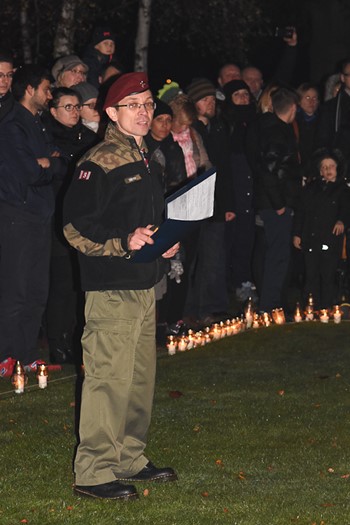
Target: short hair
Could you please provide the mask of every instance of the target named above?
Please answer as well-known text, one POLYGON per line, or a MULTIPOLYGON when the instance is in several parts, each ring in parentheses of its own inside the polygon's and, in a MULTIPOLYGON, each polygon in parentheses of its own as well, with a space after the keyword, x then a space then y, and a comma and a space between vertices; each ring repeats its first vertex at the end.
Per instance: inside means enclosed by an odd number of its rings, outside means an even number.
POLYGON ((297 93, 293 90, 289 88, 284 87, 280 87, 280 88, 273 92, 271 95, 272 106, 275 113, 280 114, 285 114, 289 110, 292 105, 299 103, 299 97, 297 93))
POLYGON ((13 65, 14 61, 12 54, 8 52, 8 51, 4 49, 0 49, 0 63, 4 62, 13 65))
POLYGON ((26 89, 29 85, 36 90, 40 84, 44 80, 51 80, 48 70, 41 66, 32 64, 34 65, 25 65, 18 68, 14 74, 11 89, 13 96, 17 101, 21 101, 24 97, 26 89))
POLYGON ((174 119, 180 112, 184 113, 188 119, 193 122, 197 119, 197 114, 194 102, 190 99, 188 95, 182 93, 179 94, 169 102, 169 105, 173 111, 174 119))
POLYGON ((73 96, 77 98, 80 104, 82 103, 81 97, 79 93, 76 91, 70 88, 64 87, 57 87, 59 88, 55 88, 52 92, 52 98, 49 102, 49 108, 55 108, 59 105, 60 99, 64 96, 73 96))
POLYGON ((310 82, 305 82, 301 84, 300 84, 297 89, 297 94, 298 92, 299 97, 302 97, 305 93, 311 89, 315 90, 317 93, 319 97, 320 95, 319 86, 318 88, 317 84, 310 82))

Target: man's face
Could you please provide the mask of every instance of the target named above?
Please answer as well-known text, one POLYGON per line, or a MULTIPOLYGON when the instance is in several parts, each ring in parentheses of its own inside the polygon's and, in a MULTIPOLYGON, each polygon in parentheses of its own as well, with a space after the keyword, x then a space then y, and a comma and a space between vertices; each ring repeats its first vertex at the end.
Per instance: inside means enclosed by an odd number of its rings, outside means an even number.
POLYGON ((208 119, 213 118, 215 114, 216 104, 216 98, 212 94, 201 99, 195 103, 195 105, 198 116, 202 116, 208 118, 208 119))
MULTIPOLYGON (((113 107, 107 108, 106 112, 112 121, 116 122, 120 131, 126 135, 133 136, 138 144, 140 144, 143 136, 147 134, 150 128, 153 116, 154 109, 144 108, 146 106, 142 105, 140 108, 136 107, 132 109, 129 107, 121 107, 117 108, 113 107)), ((122 106, 132 104, 142 104, 153 103, 153 97, 151 91, 147 90, 145 92, 125 97, 118 102, 117 106, 122 106)))
POLYGON ((50 86, 50 81, 44 78, 39 85, 34 91, 31 102, 33 107, 36 111, 43 111, 47 109, 48 103, 52 98, 50 86))
POLYGON ((219 85, 222 87, 226 84, 232 80, 241 79, 241 72, 239 67, 233 64, 228 64, 221 69, 220 72, 218 80, 219 85))
POLYGON ((10 90, 12 82, 13 70, 13 66, 11 63, 5 62, 0 62, 0 96, 4 95, 10 90))
POLYGON ((319 105, 319 99, 318 94, 316 90, 311 88, 312 89, 307 90, 301 97, 300 102, 300 107, 304 110, 306 114, 310 116, 314 114, 317 110, 319 105))
POLYGON ((350 90, 350 63, 345 66, 341 75, 341 80, 344 84, 346 89, 350 90))
POLYGON ((170 134, 172 122, 172 116, 168 114, 161 114, 154 118, 151 125, 151 134, 154 139, 158 141, 162 141, 170 134))
POLYGON ((261 90, 263 83, 263 79, 262 74, 260 70, 256 68, 246 68, 242 73, 242 78, 246 83, 249 86, 250 90, 254 97, 258 96, 261 90))

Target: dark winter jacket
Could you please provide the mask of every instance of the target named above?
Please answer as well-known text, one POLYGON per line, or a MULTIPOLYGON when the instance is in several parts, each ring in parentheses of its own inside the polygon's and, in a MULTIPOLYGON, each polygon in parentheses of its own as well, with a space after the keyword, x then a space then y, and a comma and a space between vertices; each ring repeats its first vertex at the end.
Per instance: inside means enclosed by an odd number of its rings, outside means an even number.
POLYGON ((62 124, 58 121, 48 112, 44 119, 45 124, 55 144, 67 160, 67 166, 64 178, 53 180, 53 187, 55 195, 55 211, 53 224, 52 251, 52 255, 58 256, 67 255, 67 249, 69 246, 63 235, 63 220, 62 216, 63 206, 63 200, 72 179, 75 168, 77 162, 87 150, 100 141, 96 133, 86 127, 79 121, 76 125, 71 128, 62 124))
POLYGON ((341 246, 343 235, 336 236, 332 232, 337 221, 343 222, 346 228, 349 224, 350 202, 350 191, 343 179, 337 180, 334 182, 325 182, 319 178, 311 182, 302 189, 300 199, 296 211, 293 230, 294 235, 301 237, 301 243, 303 251, 315 250, 321 251, 322 245, 327 246, 327 250, 332 250, 341 246))
POLYGON ((73 179, 66 196, 64 209, 65 235, 70 244, 78 250, 83 290, 134 290, 151 288, 163 276, 163 259, 148 263, 135 263, 125 258, 127 250, 127 238, 136 228, 161 224, 164 204, 160 167, 156 162, 150 161, 148 170, 135 139, 122 133, 110 122, 104 140, 85 154, 77 166, 73 179))
POLYGON ((50 157, 57 148, 53 146, 52 141, 45 129, 39 115, 34 116, 31 112, 16 101, 14 107, 1 122, 0 127, 0 205, 2 209, 6 208, 32 222, 48 223, 54 211, 54 195, 52 182, 55 177, 63 178, 66 167, 66 162, 63 157, 50 157), (50 168, 42 168, 36 160, 40 158, 48 158, 50 162, 50 168))
POLYGON ((216 169, 215 202, 214 211, 214 221, 225 221, 225 212, 234 211, 233 195, 234 195, 232 176, 230 169, 230 155, 228 135, 227 130, 223 123, 216 117, 212 118, 207 126, 202 122, 197 120, 191 125, 201 136, 210 161, 216 169))
POLYGON ((0 98, 0 121, 12 110, 14 103, 14 99, 11 92, 7 92, 6 94, 1 97, 0 98))
POLYGON ((329 100, 321 106, 319 123, 317 127, 316 142, 317 148, 323 147, 332 148, 336 148, 340 150, 348 161, 348 171, 347 178, 349 178, 349 172, 350 166, 349 162, 350 158, 350 97, 344 89, 341 89, 336 97, 329 100))
POLYGON ((270 209, 278 210, 284 207, 295 208, 301 187, 300 168, 296 139, 292 125, 284 122, 273 113, 265 113, 249 126, 247 136, 247 144, 248 160, 252 168, 254 179, 254 188, 255 206, 257 210, 270 209))
POLYGON ((108 65, 114 58, 114 55, 107 55, 103 54, 91 44, 86 49, 82 57, 83 62, 89 67, 87 75, 87 82, 93 85, 98 89, 100 88, 99 77, 104 67, 108 65))

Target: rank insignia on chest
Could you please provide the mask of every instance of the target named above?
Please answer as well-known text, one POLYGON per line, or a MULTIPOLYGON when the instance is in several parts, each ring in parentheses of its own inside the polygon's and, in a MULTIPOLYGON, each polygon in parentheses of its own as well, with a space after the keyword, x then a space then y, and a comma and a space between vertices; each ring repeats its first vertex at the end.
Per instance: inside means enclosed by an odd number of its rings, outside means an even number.
POLYGON ((81 170, 78 178, 80 179, 78 180, 89 180, 89 179, 91 175, 91 171, 87 171, 81 170))

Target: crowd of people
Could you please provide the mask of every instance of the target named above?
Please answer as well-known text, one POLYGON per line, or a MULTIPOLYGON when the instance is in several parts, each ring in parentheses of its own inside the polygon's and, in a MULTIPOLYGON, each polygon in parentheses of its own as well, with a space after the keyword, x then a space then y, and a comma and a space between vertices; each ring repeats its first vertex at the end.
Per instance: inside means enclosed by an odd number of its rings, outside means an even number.
MULTIPOLYGON (((214 215, 182 241, 179 253, 167 263, 165 273, 156 285, 158 334, 176 333, 184 322, 189 327, 207 324, 226 315, 234 298, 238 306, 251 297, 263 312, 282 306, 288 311, 288 288, 291 282, 299 286, 303 300, 312 293, 317 307, 328 308, 340 298, 335 276, 344 250, 348 219, 348 173, 350 122, 350 60, 345 60, 340 74, 331 76, 324 95, 318 85, 308 82, 292 89, 297 53, 297 35, 294 29, 285 39, 283 55, 273 77, 265 84, 261 70, 251 65, 242 68, 233 63, 224 64, 218 72, 217 85, 207 78, 195 78, 184 88, 170 81, 153 94, 155 107, 149 130, 145 137, 147 162, 154 161, 160 168, 164 195, 169 194, 214 165, 216 172, 214 215)), ((84 298, 77 254, 63 235, 65 198, 78 162, 84 153, 103 140, 110 119, 103 107, 109 89, 124 73, 115 53, 115 35, 107 28, 98 27, 81 59, 77 54, 61 57, 54 62, 50 72, 37 65, 14 66, 12 57, 3 51, 0 57, 0 93, 1 139, 0 212, 1 216, 0 301, 0 374, 6 375, 16 359, 21 360, 28 370, 36 368, 39 358, 37 339, 39 328, 47 339, 52 363, 63 363, 81 358, 80 341, 84 324, 84 298)))
POLYGON ((273 77, 267 85, 259 68, 229 63, 220 68, 216 85, 207 78, 194 78, 184 89, 175 82, 169 82, 152 94, 146 73, 124 73, 116 58, 114 34, 107 28, 96 28, 91 43, 82 57, 71 55, 57 59, 49 72, 39 65, 16 65, 9 54, 0 50, 0 377, 9 377, 17 360, 31 373, 42 363, 38 346, 39 329, 47 338, 51 363, 84 362, 85 372, 77 453, 74 462, 76 494, 99 498, 136 499, 135 481, 176 481, 177 475, 171 467, 158 468, 144 455, 154 393, 156 323, 170 334, 184 326, 206 325, 228 314, 233 296, 240 306, 251 296, 262 312, 283 306, 288 311, 288 286, 292 279, 300 285, 304 300, 312 293, 316 308, 330 308, 338 299, 336 276, 346 245, 346 233, 350 223, 349 171, 350 145, 350 59, 343 60, 342 69, 324 96, 318 85, 306 82, 292 88, 298 38, 294 29, 285 40, 285 51, 273 77), (147 244, 164 217, 164 197, 214 166, 216 173, 214 215, 152 262, 132 262, 133 254, 147 244))

